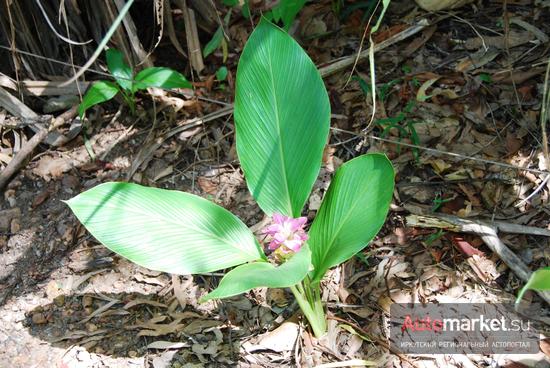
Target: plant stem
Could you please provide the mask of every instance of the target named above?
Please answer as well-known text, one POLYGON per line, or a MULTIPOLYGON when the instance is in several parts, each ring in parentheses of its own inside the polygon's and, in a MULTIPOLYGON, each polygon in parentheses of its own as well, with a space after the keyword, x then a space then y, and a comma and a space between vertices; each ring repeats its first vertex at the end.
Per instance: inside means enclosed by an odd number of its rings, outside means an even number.
POLYGON ((123 99, 129 107, 131 112, 131 115, 134 116, 136 111, 136 105, 135 98, 134 94, 130 95, 124 90, 124 89, 120 88, 119 89, 123 97, 123 99))
POLYGON ((313 290, 309 287, 312 285, 306 282, 305 289, 306 293, 301 293, 296 286, 291 286, 290 288, 294 295, 303 313, 307 319, 316 337, 321 338, 326 332, 327 328, 326 319, 323 306, 320 297, 318 286, 313 290), (307 296, 303 294, 307 294, 315 300, 309 300, 307 296))

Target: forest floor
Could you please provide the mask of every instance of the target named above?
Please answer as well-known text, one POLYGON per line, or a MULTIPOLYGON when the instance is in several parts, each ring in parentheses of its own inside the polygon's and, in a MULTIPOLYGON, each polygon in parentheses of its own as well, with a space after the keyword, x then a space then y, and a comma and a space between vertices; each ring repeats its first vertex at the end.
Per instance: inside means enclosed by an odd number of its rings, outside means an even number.
MULTIPOLYGON (((163 92, 142 96, 136 118, 113 101, 90 114, 86 132, 60 147, 43 146, 7 186, 0 207, 0 367, 174 367, 231 366, 252 367, 309 366, 349 361, 348 366, 369 364, 380 367, 550 367, 550 343, 542 339, 540 353, 531 355, 406 355, 388 347, 387 324, 389 308, 393 302, 512 302, 524 282, 479 234, 454 232, 450 226, 437 227, 440 214, 470 219, 519 225, 522 231, 498 232, 499 239, 532 271, 547 265, 550 253, 548 237, 537 235, 532 228, 549 230, 549 188, 544 171, 549 169, 541 147, 542 135, 539 121, 550 42, 550 4, 546 1, 508 1, 505 13, 502 1, 485 1, 480 9, 474 3, 451 12, 427 13, 408 1, 394 1, 373 41, 378 44, 418 24, 428 24, 421 31, 376 53, 377 108, 374 120, 369 126, 372 109, 368 60, 359 60, 351 78, 351 66, 324 77, 332 105, 331 133, 320 175, 305 212, 311 220, 337 166, 364 152, 385 152, 397 170, 394 200, 386 225, 365 252, 329 272, 323 288, 329 315, 329 333, 324 339, 314 339, 289 291, 258 289, 234 298, 200 304, 196 301, 218 283, 220 274, 177 277, 141 268, 115 255, 91 237, 62 202, 102 182, 127 180, 146 185, 185 191, 209 198, 238 215, 250 227, 264 218, 248 191, 235 153, 231 109, 236 68, 241 49, 253 28, 249 19, 235 20, 227 30, 231 41, 226 64, 220 50, 209 56, 204 81, 195 83, 196 91, 163 92), (224 64, 229 76, 223 81, 216 80, 213 73, 224 64), (415 215, 428 217, 428 224, 417 224, 415 215)), ((339 58, 357 55, 365 26, 361 9, 338 15, 327 1, 309 3, 300 13, 291 32, 321 69, 339 58)), ((29 140, 32 133, 23 129, 8 129, 1 126, 0 162, 9 160, 17 142, 29 140)), ((528 294, 527 301, 537 312, 529 317, 547 331, 549 306, 535 294, 528 294)), ((171 60, 176 57, 169 45, 160 44, 155 65, 177 67, 171 60)), ((1 123, 18 120, 0 110, 1 123)), ((41 100, 30 101, 38 112, 41 100)))

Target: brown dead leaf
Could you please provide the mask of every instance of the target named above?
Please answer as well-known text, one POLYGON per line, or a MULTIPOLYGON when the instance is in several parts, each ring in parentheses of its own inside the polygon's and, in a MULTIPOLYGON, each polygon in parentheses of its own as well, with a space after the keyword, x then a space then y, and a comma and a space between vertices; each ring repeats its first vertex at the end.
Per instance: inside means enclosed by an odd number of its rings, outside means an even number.
POLYGON ((515 31, 510 31, 507 36, 486 36, 482 38, 476 36, 465 41, 464 47, 469 50, 478 50, 484 47, 491 48, 491 47, 503 50, 507 47, 512 48, 518 46, 523 45, 535 38, 530 32, 522 31, 523 32, 515 31))
POLYGON ((478 51, 460 60, 455 69, 456 71, 461 72, 465 72, 480 68, 485 65, 492 61, 499 55, 501 51, 496 49, 490 49, 486 52, 483 48, 478 51))
POLYGON ((205 346, 204 346, 200 344, 193 344, 192 346, 192 350, 195 354, 200 355, 215 355, 217 354, 219 348, 219 344, 215 341, 211 341, 205 346))
POLYGON ((284 322, 278 327, 274 330, 269 332, 262 336, 262 337, 258 343, 263 349, 267 349, 278 352, 287 351, 293 350, 296 340, 298 337, 299 328, 298 324, 291 322, 284 322))
POLYGON ((133 326, 127 326, 126 329, 143 328, 138 332, 137 336, 159 336, 166 335, 182 331, 185 325, 180 323, 182 319, 177 319, 167 324, 159 324, 152 322, 154 320, 152 319, 145 323, 137 324, 133 326))
POLYGON ((406 46, 402 53, 403 53, 403 56, 407 57, 411 55, 426 43, 434 34, 437 27, 436 25, 433 25, 423 30, 421 36, 416 38, 406 46))
POLYGON ((466 260, 478 277, 486 283, 489 283, 497 279, 501 275, 497 270, 495 263, 491 260, 483 256, 474 254, 466 260))
POLYGON ((506 149, 509 155, 510 155, 514 154, 520 150, 523 145, 523 139, 519 138, 514 134, 510 132, 507 132, 507 134, 505 138, 506 149))
POLYGON ((223 325, 224 324, 220 321, 212 320, 194 320, 186 326, 185 325, 184 329, 181 331, 186 334, 193 335, 201 332, 206 329, 223 325))
POLYGON ((390 314, 390 308, 391 304, 396 303, 414 303, 416 298, 409 292, 411 291, 403 290, 396 290, 391 292, 389 297, 387 294, 382 294, 378 300, 378 304, 383 311, 390 314))
POLYGON ((187 298, 186 294, 184 290, 187 290, 191 286, 193 281, 192 277, 189 278, 182 283, 179 275, 172 275, 172 284, 174 295, 182 309, 185 309, 187 302, 187 298))
POLYGON ((208 178, 203 176, 199 176, 197 180, 199 186, 204 192, 209 194, 214 195, 217 193, 218 189, 218 185, 214 182, 212 178, 208 178))
POLYGON ((482 256, 486 255, 481 251, 479 250, 474 247, 467 241, 462 237, 455 235, 451 236, 451 238, 452 244, 464 254, 468 257, 470 257, 474 255, 482 256))
POLYGON ((379 43, 399 33, 408 28, 408 25, 402 24, 398 24, 396 25, 390 26, 389 28, 382 30, 380 30, 374 34, 373 39, 374 43, 379 43))
POLYGON ((545 71, 546 67, 540 67, 538 68, 532 68, 525 70, 514 71, 513 73, 505 72, 494 74, 492 77, 493 82, 497 83, 510 84, 514 84, 519 85, 532 78, 541 74, 545 71))
POLYGON ((289 303, 289 299, 284 289, 276 288, 269 288, 267 291, 266 296, 266 300, 267 304, 273 307, 277 307, 282 308, 288 306, 289 303))
POLYGON ((467 197, 470 202, 472 206, 477 207, 481 206, 481 203, 478 197, 477 197, 475 189, 470 186, 471 185, 461 183, 457 183, 458 186, 467 197))
POLYGON ((548 357, 550 357, 550 338, 545 338, 540 341, 540 348, 543 353, 548 357))
POLYGON ((435 248, 430 248, 429 251, 435 262, 437 263, 441 262, 442 256, 443 258, 444 253, 442 250, 435 248))
POLYGON ((71 159, 63 156, 57 157, 53 157, 49 155, 43 155, 39 160, 36 167, 31 171, 36 175, 41 177, 47 181, 60 177, 63 173, 69 171, 72 167, 71 163, 71 159))
POLYGON ((427 162, 434 168, 434 170, 437 174, 441 174, 448 169, 452 167, 452 165, 448 163, 441 159, 432 159, 427 162))
POLYGON ((348 313, 354 314, 361 318, 366 319, 368 319, 372 317, 375 312, 375 311, 370 308, 366 307, 361 307, 357 308, 353 307, 343 307, 343 312, 348 313))
POLYGON ((171 366, 171 362, 173 361, 174 355, 178 352, 175 350, 168 350, 163 352, 160 356, 157 356, 153 357, 152 362, 152 367, 155 368, 167 368, 171 366))
POLYGON ((167 308, 168 308, 168 306, 162 303, 147 299, 137 298, 127 303, 123 308, 125 309, 129 309, 135 306, 144 304, 158 307, 167 308))
POLYGON ((176 342, 159 340, 151 343, 147 345, 147 349, 157 349, 161 350, 174 349, 179 349, 190 346, 189 344, 181 342, 176 342))
POLYGON ((425 10, 430 11, 437 11, 453 9, 464 6, 474 0, 416 0, 418 5, 425 10))

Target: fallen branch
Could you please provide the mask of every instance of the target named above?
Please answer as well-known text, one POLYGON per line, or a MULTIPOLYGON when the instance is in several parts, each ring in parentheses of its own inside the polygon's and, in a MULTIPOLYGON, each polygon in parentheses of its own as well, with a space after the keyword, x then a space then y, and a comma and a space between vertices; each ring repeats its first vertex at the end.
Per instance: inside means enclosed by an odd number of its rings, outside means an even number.
MULTIPOLYGON (((456 232, 471 233, 480 236, 486 245, 521 279, 525 282, 528 281, 532 273, 528 266, 511 250, 500 240, 497 234, 497 228, 504 232, 541 235, 544 236, 550 236, 549 230, 539 229, 535 232, 533 227, 522 226, 503 222, 491 223, 478 220, 463 219, 455 216, 445 215, 410 215, 406 217, 407 226, 430 228, 438 228, 456 232)), ((537 291, 538 295, 550 305, 550 292, 537 291)))
MULTIPOLYGON (((0 86, 0 106, 5 108, 10 113, 14 116, 19 118, 25 122, 30 122, 34 121, 37 123, 29 124, 31 129, 36 133, 41 132, 44 128, 41 122, 41 117, 17 98, 9 93, 0 86)), ((52 145, 63 136, 57 133, 46 137, 41 140, 45 140, 47 144, 52 145)))
POLYGON ((28 157, 41 142, 45 140, 49 133, 55 130, 77 115, 78 106, 74 106, 74 107, 57 117, 52 119, 50 126, 46 129, 42 129, 35 134, 30 140, 26 142, 0 174, 0 190, 2 190, 7 184, 12 176, 21 168, 28 157))

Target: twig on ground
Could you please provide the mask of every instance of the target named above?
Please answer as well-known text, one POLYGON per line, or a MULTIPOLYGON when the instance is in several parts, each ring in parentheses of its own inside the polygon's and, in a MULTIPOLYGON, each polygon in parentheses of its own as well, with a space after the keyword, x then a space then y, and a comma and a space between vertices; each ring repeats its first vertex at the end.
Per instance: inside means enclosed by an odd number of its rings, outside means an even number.
POLYGON ((470 160, 480 162, 487 164, 495 165, 512 169, 517 170, 531 172, 541 174, 550 174, 550 172, 531 168, 525 168, 502 162, 485 159, 473 156, 469 156, 456 153, 431 148, 408 143, 379 137, 375 136, 371 134, 359 133, 339 128, 331 127, 331 130, 344 133, 389 143, 400 145, 406 147, 423 150, 438 155, 445 155, 464 160, 470 160))
MULTIPOLYGON (((526 282, 530 279, 532 272, 524 262, 500 240, 497 234, 497 228, 502 231, 515 232, 515 230, 520 230, 524 231, 531 230, 530 227, 518 225, 514 226, 501 222, 494 224, 478 220, 465 219, 454 216, 437 214, 439 215, 410 215, 405 218, 408 225, 414 227, 435 228, 439 228, 455 232, 473 233, 481 237, 485 244, 521 279, 526 282)), ((550 305, 550 292, 537 291, 538 295, 550 305)), ((540 233, 536 235, 550 236, 550 234, 544 234, 540 233)))
MULTIPOLYGON (((376 52, 380 51, 396 43, 404 40, 418 33, 427 27, 431 25, 427 20, 423 20, 401 32, 396 34, 381 42, 374 45, 373 51, 376 52)), ((325 77, 353 65, 357 62, 368 57, 372 46, 365 50, 364 50, 357 55, 356 54, 345 57, 329 65, 319 68, 321 76, 325 77)))
POLYGON ((21 168, 28 157, 41 142, 45 140, 49 133, 57 129, 77 115, 78 106, 75 106, 58 117, 53 119, 50 125, 47 129, 42 129, 37 133, 28 141, 26 142, 0 174, 0 191, 4 188, 14 174, 21 168))
MULTIPOLYGON (((40 123, 41 117, 17 98, 9 93, 4 89, 0 86, 0 106, 5 108, 8 112, 26 122, 31 121, 36 121, 36 124, 30 124, 30 128, 37 133, 43 130, 43 126, 40 123)), ((44 140, 51 145, 61 137, 61 135, 56 133, 50 136, 43 139, 40 141, 44 140)))

